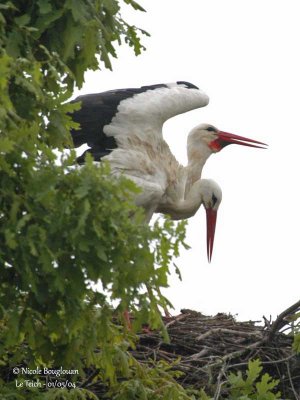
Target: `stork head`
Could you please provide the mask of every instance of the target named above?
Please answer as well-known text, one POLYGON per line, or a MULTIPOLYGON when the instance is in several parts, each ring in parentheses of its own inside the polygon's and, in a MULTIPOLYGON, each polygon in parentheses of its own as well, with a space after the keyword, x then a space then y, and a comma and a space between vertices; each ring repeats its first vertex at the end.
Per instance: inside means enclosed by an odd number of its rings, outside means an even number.
POLYGON ((266 148, 266 144, 258 141, 241 136, 226 132, 220 130, 213 126, 209 124, 200 124, 193 129, 189 134, 188 141, 188 147, 190 152, 192 153, 192 148, 196 149, 200 145, 205 144, 209 152, 218 152, 226 146, 230 144, 236 144, 251 147, 262 148, 266 148))
POLYGON ((208 261, 210 262, 212 256, 215 232, 217 217, 217 212, 222 199, 222 192, 220 187, 215 181, 206 179, 202 179, 200 182, 201 187, 201 191, 202 203, 204 206, 206 211, 207 231, 207 253, 208 261))

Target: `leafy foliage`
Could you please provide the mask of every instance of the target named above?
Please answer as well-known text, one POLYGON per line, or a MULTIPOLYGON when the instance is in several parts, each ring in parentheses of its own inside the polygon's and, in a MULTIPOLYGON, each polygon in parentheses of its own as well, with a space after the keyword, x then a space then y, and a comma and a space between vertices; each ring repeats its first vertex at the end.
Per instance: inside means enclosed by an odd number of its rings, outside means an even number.
MULTIPOLYGON (((15 0, 0 3, 0 181, 1 185, 0 208, 0 326, 0 368, 5 371, 6 381, 0 381, 0 396, 21 399, 96 398, 90 391, 81 389, 52 389, 45 393, 38 388, 25 386, 26 378, 38 379, 39 375, 13 376, 10 369, 15 366, 76 368, 82 380, 88 367, 92 365, 97 369, 97 379, 117 388, 118 378, 145 376, 140 384, 141 388, 152 382, 148 371, 164 382, 169 382, 169 374, 162 369, 145 370, 126 350, 135 343, 133 332, 128 332, 121 313, 127 308, 137 315, 135 328, 148 321, 154 328, 162 325, 158 307, 168 302, 160 294, 159 287, 167 285, 168 266, 184 236, 184 223, 176 226, 167 221, 157 224, 151 229, 144 225, 142 211, 134 206, 133 199, 138 190, 129 180, 112 180, 107 164, 96 168, 91 159, 80 169, 72 167, 75 162, 75 152, 64 153, 57 163, 57 152, 70 143, 69 129, 76 126, 69 114, 80 105, 66 103, 75 85, 81 87, 86 69, 97 69, 101 65, 111 69, 111 57, 117 56, 112 42, 125 40, 138 55, 144 47, 140 44, 139 30, 122 19, 119 2, 115 0, 55 0, 15 0), (27 389, 18 390, 16 380, 27 389), (174 239, 178 232, 182 239, 174 239)), ((137 10, 143 11, 142 7, 133 0, 124 1, 137 10)), ((173 385, 175 393, 179 386, 173 381, 166 386, 173 385)), ((162 389, 160 398, 164 398, 167 389, 162 389)))
POLYGON ((260 360, 256 359, 257 360, 250 360, 248 363, 248 369, 246 372, 246 377, 243 377, 241 372, 236 373, 232 373, 228 376, 228 380, 230 392, 230 400, 236 400, 241 399, 246 400, 250 399, 261 400, 274 400, 280 396, 280 392, 274 393, 273 391, 280 381, 271 378, 269 374, 266 373, 261 376, 262 368, 260 360))
MULTIPOLYGON (((221 399, 236 400, 274 400, 280 397, 280 392, 274 391, 279 382, 280 381, 272 379, 268 373, 262 374, 262 368, 260 359, 250 360, 249 359, 247 371, 244 375, 240 370, 236 373, 230 373, 227 378, 226 382, 224 382, 223 391, 227 395, 218 397, 221 399)), ((200 399, 203 400, 212 400, 202 389, 200 399)))

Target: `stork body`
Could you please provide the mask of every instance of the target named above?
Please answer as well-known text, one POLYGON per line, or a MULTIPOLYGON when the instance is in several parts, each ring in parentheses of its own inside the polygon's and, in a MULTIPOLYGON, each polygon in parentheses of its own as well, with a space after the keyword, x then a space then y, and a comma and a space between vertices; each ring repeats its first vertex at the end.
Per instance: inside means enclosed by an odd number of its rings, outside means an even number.
MULTIPOLYGON (((167 85, 163 84, 148 86, 137 89, 127 89, 115 90, 98 94, 92 94, 78 97, 75 101, 82 101, 82 109, 74 113, 74 120, 80 123, 81 130, 72 132, 73 140, 76 147, 86 143, 91 148, 86 151, 91 153, 96 161, 109 160, 113 176, 121 174, 127 176, 142 188, 142 193, 136 197, 136 204, 144 207, 148 222, 162 201, 165 208, 170 198, 171 203, 184 199, 187 176, 187 170, 177 162, 162 134, 162 126, 166 120, 178 114, 207 105, 209 100, 207 95, 190 83, 179 82, 167 85)), ((80 164, 84 162, 85 153, 77 159, 80 164)), ((197 175, 201 176, 201 170, 197 175)))
MULTIPOLYGON (((170 84, 161 84, 132 89, 126 89, 114 90, 102 93, 80 96, 74 101, 82 101, 81 109, 73 113, 73 119, 80 123, 81 129, 71 131, 75 148, 87 143, 89 149, 77 159, 79 164, 84 163, 85 154, 89 151, 93 156, 95 161, 109 160, 113 176, 125 175, 136 183, 143 191, 136 197, 136 204, 144 208, 148 222, 151 218, 154 212, 170 214, 172 219, 183 219, 193 216, 204 201, 202 193, 205 183, 201 184, 201 174, 204 165, 210 155, 220 150, 228 144, 233 143, 254 147, 259 147, 263 143, 224 132, 208 124, 203 124, 196 127, 189 133, 187 146, 188 160, 188 166, 183 166, 176 160, 162 134, 162 128, 165 121, 174 116, 188 111, 206 106, 209 101, 208 96, 191 83, 182 81, 170 84)), ((210 191, 212 196, 214 186, 210 191)))

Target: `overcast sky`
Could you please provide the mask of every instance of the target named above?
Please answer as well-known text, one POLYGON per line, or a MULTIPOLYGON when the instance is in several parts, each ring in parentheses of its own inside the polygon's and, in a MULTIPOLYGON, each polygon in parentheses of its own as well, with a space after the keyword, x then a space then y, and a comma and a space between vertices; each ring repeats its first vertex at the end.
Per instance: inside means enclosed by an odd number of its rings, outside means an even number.
POLYGON ((148 50, 136 58, 130 48, 123 46, 118 50, 118 59, 113 61, 113 72, 104 70, 87 74, 85 84, 80 94, 105 91, 110 89, 184 80, 197 85, 210 96, 210 105, 174 118, 164 125, 164 136, 179 161, 186 164, 186 140, 189 130, 199 123, 208 122, 223 130, 258 140, 269 144, 268 151, 232 145, 210 158, 204 168, 202 177, 215 179, 223 189, 223 200, 219 210, 212 264, 207 263, 205 211, 201 208, 189 222, 187 230, 187 241, 191 248, 187 251, 182 250, 178 263, 184 281, 179 281, 175 274, 170 278, 170 288, 164 292, 174 305, 176 314, 182 308, 191 308, 209 315, 219 312, 238 314, 238 319, 261 320, 263 315, 274 317, 300 298, 299 227, 300 218, 299 205, 300 87, 300 68, 299 43, 300 39, 299 4, 298 0, 188 0, 184 2, 177 0, 139 0, 148 13, 132 12, 127 7, 123 12, 123 16, 151 33, 151 37, 143 40, 148 50))

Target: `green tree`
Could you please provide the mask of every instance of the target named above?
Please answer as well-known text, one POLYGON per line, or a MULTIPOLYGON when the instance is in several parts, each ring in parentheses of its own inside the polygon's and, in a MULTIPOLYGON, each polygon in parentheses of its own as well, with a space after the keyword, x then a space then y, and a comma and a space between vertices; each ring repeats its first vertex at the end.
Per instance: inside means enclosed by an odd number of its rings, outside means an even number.
MULTIPOLYGON (((71 121, 70 113, 81 105, 67 103, 75 86, 81 87, 86 69, 111 68, 110 58, 116 56, 113 42, 127 42, 138 55, 143 48, 138 33, 145 33, 122 19, 118 0, 12 0, 0 4, 0 175, 1 190, 0 203, 0 340, 1 398, 35 399, 64 398, 95 398, 87 389, 52 389, 26 387, 26 374, 13 374, 13 366, 33 368, 37 366, 79 370, 72 383, 84 380, 85 373, 92 365, 96 373, 95 378, 109 386, 111 395, 120 399, 135 398, 168 399, 171 392, 173 399, 189 398, 182 388, 176 384, 167 367, 148 368, 141 365, 128 354, 128 346, 134 346, 134 334, 128 331, 121 312, 128 308, 136 316, 134 328, 138 329, 144 321, 155 327, 162 327, 158 306, 166 305, 166 300, 159 294, 158 287, 167 285, 168 268, 173 255, 178 255, 178 248, 184 239, 184 224, 175 225, 169 221, 159 222, 151 229, 144 225, 142 211, 136 208, 132 200, 138 189, 127 179, 114 180, 110 177, 108 165, 94 166, 91 158, 81 169, 74 168, 75 158, 74 150, 57 157, 57 150, 63 150, 70 142, 69 129, 77 126, 71 121), (96 291, 92 288, 100 282, 101 290, 96 291), (118 378, 126 378, 127 385, 118 378), (16 387, 16 380, 22 388, 16 387)), ((143 11, 142 7, 132 0, 123 1, 137 10, 143 11)), ((38 379, 41 375, 34 373, 29 379, 38 379)))
MULTIPOLYGON (((142 211, 134 206, 133 199, 138 190, 130 180, 111 178, 108 165, 94 166, 91 157, 81 169, 75 168, 75 151, 62 152, 71 142, 69 130, 76 127, 69 114, 81 105, 67 103, 75 86, 81 87, 87 69, 111 68, 111 58, 116 56, 114 42, 126 42, 138 55, 143 49, 139 35, 148 33, 126 23, 120 14, 120 0, 13 0, 0 3, 0 278, 0 399, 40 399, 45 400, 110 398, 116 400, 140 399, 167 400, 209 399, 203 391, 185 390, 175 381, 180 374, 175 366, 162 361, 143 364, 133 357, 127 349, 135 346, 135 332, 145 322, 160 329, 166 338, 158 308, 168 303, 160 294, 159 287, 165 286, 172 257, 177 256, 180 244, 184 244, 184 223, 175 225, 168 220, 158 221, 151 229, 144 224, 142 211), (56 380, 43 381, 35 367, 72 370, 75 374, 63 374, 56 380), (132 330, 128 330, 122 314, 126 308, 136 317, 132 330), (100 384, 97 396, 87 388, 94 378, 100 384), (40 382, 48 385, 32 387, 28 382, 40 382), (22 367, 31 369, 31 373, 22 372, 22 367)), ((258 361, 249 362, 247 374, 231 373, 225 386, 232 399, 276 399, 276 382, 262 372, 258 361)), ((295 337, 294 350, 299 352, 299 303, 293 319, 295 337)), ((133 0, 122 1, 140 12, 144 9, 133 0)))

